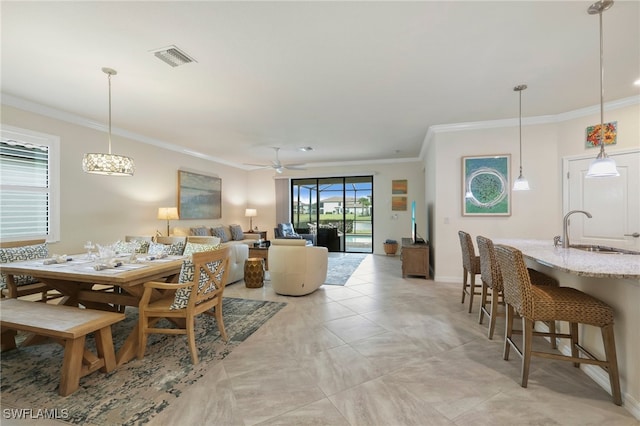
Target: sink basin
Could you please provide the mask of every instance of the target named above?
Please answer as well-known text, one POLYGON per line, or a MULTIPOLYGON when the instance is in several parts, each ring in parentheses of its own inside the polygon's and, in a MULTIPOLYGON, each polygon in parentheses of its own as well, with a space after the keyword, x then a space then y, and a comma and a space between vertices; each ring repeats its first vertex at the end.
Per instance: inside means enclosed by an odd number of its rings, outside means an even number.
POLYGON ((569 247, 585 251, 595 252, 603 254, 621 254, 640 255, 640 252, 629 250, 617 248, 598 245, 572 245, 569 247))

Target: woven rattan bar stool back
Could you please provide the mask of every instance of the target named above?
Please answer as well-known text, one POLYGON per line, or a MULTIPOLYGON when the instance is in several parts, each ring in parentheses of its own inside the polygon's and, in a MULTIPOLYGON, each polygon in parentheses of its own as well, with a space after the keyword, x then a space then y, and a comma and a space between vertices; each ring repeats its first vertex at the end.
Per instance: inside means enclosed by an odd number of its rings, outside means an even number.
POLYGON ((471 235, 463 231, 458 231, 461 246, 463 273, 462 296, 461 303, 464 303, 466 294, 469 296, 469 305, 468 312, 471 313, 472 311, 474 296, 482 294, 480 292, 481 285, 475 283, 475 277, 481 273, 480 266, 480 258, 476 256, 471 235))
MULTIPOLYGON (((504 359, 508 360, 511 346, 522 357, 521 376, 521 387, 527 387, 530 362, 532 356, 573 362, 577 368, 581 363, 601 366, 609 375, 613 401, 617 406, 622 404, 614 335, 614 313, 612 308, 603 302, 574 288, 549 286, 533 286, 521 252, 512 246, 495 245, 496 255, 503 275, 504 299, 507 307, 506 314, 506 332, 504 350, 504 359), (569 334, 556 334, 555 337, 570 339, 571 356, 566 356, 556 352, 541 352, 532 350, 532 343, 535 321, 565 321, 569 323, 569 334), (578 324, 592 325, 601 329, 606 360, 599 360, 579 343, 578 324), (522 318, 523 349, 521 351, 512 339, 514 316, 516 311, 522 318)), ((535 331, 535 335, 549 336, 549 333, 535 331)))
MULTIPOLYGON (((492 339, 494 332, 496 320, 497 316, 504 316, 504 313, 498 311, 498 307, 503 296, 503 280, 501 271, 496 257, 494 245, 492 240, 483 236, 476 237, 481 267, 482 290, 479 313, 479 324, 482 324, 485 314, 489 320, 488 338, 492 339), (490 301, 486 300, 490 295, 490 301), (486 308, 489 303, 489 309, 486 308)), ((532 285, 544 285, 559 286, 559 282, 554 278, 536 270, 527 268, 532 285)), ((550 334, 555 335, 555 321, 549 321, 547 324, 550 334)), ((551 337, 551 348, 557 348, 556 339, 551 337)))

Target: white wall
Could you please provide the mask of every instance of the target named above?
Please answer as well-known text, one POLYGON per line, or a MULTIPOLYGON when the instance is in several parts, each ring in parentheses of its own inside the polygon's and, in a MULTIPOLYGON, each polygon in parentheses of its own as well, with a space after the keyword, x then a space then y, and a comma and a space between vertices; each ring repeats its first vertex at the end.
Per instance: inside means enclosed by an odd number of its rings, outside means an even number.
MULTIPOLYGON (((128 235, 154 235, 157 229, 166 235, 166 221, 157 220, 157 207, 177 206, 177 169, 184 169, 220 177, 222 181, 222 218, 218 220, 185 220, 171 221, 171 226, 189 227, 199 225, 230 224, 237 223, 248 229, 249 219, 243 216, 245 208, 257 208, 258 216, 253 219, 253 225, 267 231, 269 238, 273 238, 273 228, 276 224, 274 174, 272 170, 249 171, 194 157, 114 135, 112 139, 112 152, 132 157, 137 165, 134 177, 116 177, 84 174, 81 167, 82 155, 87 152, 104 152, 107 148, 107 135, 103 132, 8 106, 2 105, 2 123, 8 125, 59 136, 61 143, 61 241, 50 244, 50 250, 58 254, 83 252, 84 241, 90 240, 102 244, 107 244, 128 235)), ((408 201, 416 200, 419 232, 426 236, 426 215, 424 207, 424 175, 419 161, 396 164, 379 164, 314 168, 284 177, 321 177, 335 175, 374 174, 374 251, 383 254, 382 242, 388 238, 398 239, 410 236, 410 208, 405 212, 391 212, 391 179, 408 179, 408 201), (393 213, 398 213, 398 220, 392 219, 393 213)))
POLYGON ((282 174, 280 178, 328 177, 337 176, 373 175, 374 189, 373 195, 374 241, 374 254, 384 254, 383 243, 385 239, 396 239, 399 243, 402 237, 411 237, 411 202, 416 200, 416 221, 418 228, 418 233, 426 239, 427 235, 427 215, 424 202, 425 186, 424 168, 420 161, 412 161, 393 164, 380 164, 374 163, 359 165, 324 167, 311 167, 303 171, 288 171, 282 174), (408 180, 408 206, 406 211, 391 211, 391 180, 404 179, 408 180))
MULTIPOLYGON (((563 213, 562 206, 562 157, 590 153, 595 158, 599 150, 585 147, 585 128, 599 122, 599 111, 585 116, 575 113, 568 113, 559 117, 546 119, 550 124, 525 125, 523 129, 523 170, 531 185, 531 192, 512 192, 512 215, 508 217, 462 217, 462 187, 461 156, 512 153, 512 180, 518 169, 518 127, 436 132, 429 136, 424 163, 430 179, 435 174, 434 182, 426 182, 425 201, 433 211, 432 250, 436 281, 447 282, 457 286, 462 282, 462 266, 458 230, 464 230, 473 236, 482 235, 492 238, 520 238, 547 239, 551 245, 553 236, 561 234, 563 213)), ((615 316, 615 330, 622 389, 625 407, 640 419, 640 372, 637 361, 640 357, 639 335, 637 329, 640 299, 640 283, 636 280, 586 278, 549 269, 531 262, 529 266, 557 276, 563 285, 579 289, 604 301, 614 308, 615 316)), ((640 146, 640 107, 637 100, 632 104, 605 111, 605 121, 618 121, 618 140, 616 145, 606 147, 608 153, 640 146)), ((602 356, 602 340, 598 330, 591 327, 582 327, 582 344, 602 356)), ((594 368, 586 368, 587 373, 606 389, 609 385, 606 375, 594 368)))
POLYGON ((248 227, 248 219, 244 217, 244 210, 247 206, 247 172, 243 170, 148 145, 116 136, 112 136, 112 152, 132 157, 137 165, 134 177, 118 177, 84 174, 81 167, 82 156, 86 152, 105 152, 107 148, 107 138, 106 133, 2 105, 2 123, 8 125, 59 136, 61 143, 61 241, 50 245, 50 251, 60 254, 82 252, 85 240, 106 244, 129 235, 154 235, 157 229, 166 235, 166 221, 157 220, 157 207, 177 206, 177 169, 183 168, 220 177, 222 181, 222 220, 171 221, 171 226, 191 226, 200 224, 235 223, 248 227))
POLYGON ((460 247, 457 232, 462 229, 473 236, 482 235, 492 238, 547 238, 551 241, 560 230, 560 223, 555 220, 561 214, 560 171, 561 163, 557 156, 555 127, 551 125, 536 125, 523 128, 523 171, 533 190, 526 192, 511 192, 511 216, 497 217, 462 216, 462 157, 498 154, 511 154, 511 181, 518 172, 518 128, 497 128, 472 131, 461 131, 436 134, 433 142, 436 146, 434 163, 436 179, 435 200, 430 201, 434 204, 434 259, 435 279, 439 281, 460 282, 462 276, 460 247))
MULTIPOLYGON (((464 230, 473 236, 482 235, 492 238, 530 238, 551 240, 562 232, 562 157, 587 153, 597 154, 597 148, 586 149, 584 142, 586 127, 599 122, 599 113, 573 118, 559 117, 560 121, 554 121, 553 117, 547 118, 548 124, 528 124, 525 118, 523 129, 523 172, 529 181, 532 190, 523 192, 512 192, 512 214, 508 217, 484 217, 462 216, 462 157, 492 154, 511 154, 511 181, 518 175, 518 125, 510 127, 435 132, 431 137, 424 162, 426 169, 435 169, 435 188, 431 188, 425 195, 426 203, 433 207, 432 249, 436 281, 461 282, 462 274, 458 230, 464 230)), ((618 144, 606 148, 608 152, 636 147, 640 142, 639 107, 637 103, 605 113, 605 121, 618 121, 618 144)))

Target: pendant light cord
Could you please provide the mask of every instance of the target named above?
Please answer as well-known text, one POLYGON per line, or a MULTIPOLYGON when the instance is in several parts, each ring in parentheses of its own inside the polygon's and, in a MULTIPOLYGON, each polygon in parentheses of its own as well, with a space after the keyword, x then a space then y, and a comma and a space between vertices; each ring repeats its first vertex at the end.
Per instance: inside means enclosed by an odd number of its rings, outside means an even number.
POLYGON ((519 149, 519 156, 520 172, 519 179, 523 178, 522 173, 522 115, 522 91, 527 89, 527 84, 520 84, 522 85, 515 86, 513 90, 519 92, 519 149))
POLYGON ((108 72, 108 86, 109 90, 108 97, 109 108, 108 123, 108 154, 111 155, 111 78, 112 74, 108 72))
POLYGON ((603 11, 601 10, 599 14, 600 47, 600 120, 601 124, 600 133, 600 155, 603 159, 606 155, 604 150, 605 140, 604 117, 604 70, 603 61, 604 55, 603 50, 603 11))

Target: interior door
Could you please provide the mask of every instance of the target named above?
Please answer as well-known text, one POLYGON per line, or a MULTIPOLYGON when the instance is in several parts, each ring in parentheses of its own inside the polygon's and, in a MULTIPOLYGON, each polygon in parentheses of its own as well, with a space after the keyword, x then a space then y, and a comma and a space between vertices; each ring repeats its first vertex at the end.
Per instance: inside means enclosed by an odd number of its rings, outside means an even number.
POLYGON ((609 154, 616 162, 620 176, 611 178, 585 178, 589 165, 596 154, 587 158, 571 159, 565 162, 565 175, 568 181, 565 196, 565 214, 571 210, 585 210, 594 217, 588 218, 582 214, 575 214, 570 217, 569 236, 570 243, 597 244, 640 251, 640 150, 635 150, 622 153, 609 154))

